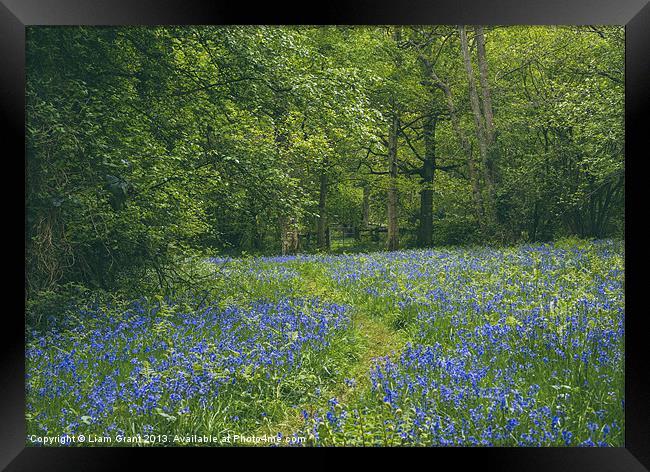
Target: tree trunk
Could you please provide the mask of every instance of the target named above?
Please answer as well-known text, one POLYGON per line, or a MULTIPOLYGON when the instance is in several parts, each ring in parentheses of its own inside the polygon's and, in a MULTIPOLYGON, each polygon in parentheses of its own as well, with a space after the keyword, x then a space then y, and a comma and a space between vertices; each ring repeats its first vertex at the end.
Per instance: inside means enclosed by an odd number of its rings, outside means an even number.
POLYGON ((454 131, 461 147, 465 153, 467 161, 469 177, 471 183, 475 214, 479 226, 483 228, 483 203, 478 180, 478 176, 473 158, 471 145, 461 126, 460 119, 456 110, 451 91, 449 86, 440 79, 431 67, 430 72, 435 85, 443 91, 454 131))
POLYGON ((437 118, 434 116, 430 116, 425 119, 424 126, 424 135, 425 151, 424 160, 422 166, 422 188, 420 192, 421 201, 420 204, 420 214, 419 245, 422 247, 431 247, 433 240, 433 191, 434 175, 436 163, 435 150, 435 131, 437 118))
POLYGON ((388 251, 397 250, 399 245, 398 223, 397 202, 397 178, 398 174, 397 157, 397 141, 399 129, 399 118, 396 111, 393 111, 389 136, 388 157, 389 155, 389 175, 387 217, 388 218, 387 247, 388 251))
POLYGON ((296 219, 290 216, 285 216, 281 218, 280 225, 282 233, 281 237, 282 241, 282 255, 286 255, 295 254, 298 249, 299 238, 298 233, 298 227, 296 219))
POLYGON ((485 47, 485 40, 482 26, 475 26, 477 50, 477 58, 479 66, 479 80, 482 92, 482 106, 485 123, 485 127, 487 151, 487 171, 490 178, 492 195, 491 198, 496 210, 495 188, 497 180, 497 158, 496 137, 494 125, 494 118, 488 76, 488 68, 485 47))
POLYGON ((330 250, 329 241, 326 234, 327 222, 327 216, 326 214, 327 210, 326 206, 328 189, 328 175, 323 171, 320 175, 319 207, 317 227, 317 245, 319 249, 326 250, 330 250))
POLYGON ((464 65, 468 80, 470 104, 475 124, 477 141, 479 146, 479 151, 483 167, 483 174, 488 197, 486 204, 487 215, 491 223, 495 223, 496 209, 494 199, 494 192, 492 178, 490 171, 485 125, 481 110, 475 81, 473 68, 469 51, 466 32, 464 26, 458 26, 464 65))
POLYGON ((534 204, 533 212, 531 229, 529 235, 529 241, 534 242, 537 238, 537 232, 539 224, 540 217, 539 206, 539 200, 536 200, 534 204))
POLYGON ((367 229, 369 225, 369 212, 370 192, 370 188, 368 182, 364 182, 363 187, 362 213, 362 228, 367 229))
POLYGON ((492 182, 496 182, 495 173, 496 169, 495 154, 495 135, 493 111, 488 76, 488 68, 485 47, 485 40, 482 26, 475 26, 477 50, 477 56, 479 67, 479 80, 482 92, 482 96, 483 112, 485 120, 485 126, 486 138, 488 149, 488 164, 492 182))
MULTIPOLYGON (((400 128, 400 120, 394 95, 391 100, 391 121, 388 142, 388 153, 389 179, 387 201, 387 217, 388 221, 387 236, 387 249, 390 251, 398 249, 399 245, 398 213, 397 208, 397 187, 398 165, 397 157, 398 139, 400 128)), ((395 26, 393 33, 393 39, 397 46, 401 38, 401 26, 395 26)), ((398 70, 402 67, 402 58, 398 49, 394 59, 395 68, 398 70)))
MULTIPOLYGON (((281 251, 282 255, 293 254, 297 252, 298 248, 298 230, 296 218, 290 212, 285 210, 280 217, 280 227, 281 251)), ((281 159, 285 159, 288 153, 289 143, 289 136, 285 128, 288 112, 278 97, 278 105, 274 114, 274 138, 278 155, 281 159)))
POLYGON ((253 228, 253 235, 252 246, 255 251, 259 251, 262 249, 263 243, 262 234, 257 225, 253 228))

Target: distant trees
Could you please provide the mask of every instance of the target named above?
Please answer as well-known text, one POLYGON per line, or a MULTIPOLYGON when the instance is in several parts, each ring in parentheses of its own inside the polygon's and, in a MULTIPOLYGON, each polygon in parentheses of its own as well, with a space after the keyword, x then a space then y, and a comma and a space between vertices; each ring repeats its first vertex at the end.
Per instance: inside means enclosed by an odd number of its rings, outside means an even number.
POLYGON ((178 262, 191 255, 227 252, 293 253, 305 250, 330 250, 329 224, 386 229, 385 249, 489 241, 544 240, 567 234, 601 237, 623 233, 624 160, 623 117, 624 35, 619 27, 460 27, 135 27, 131 28, 29 27, 27 42, 27 112, 26 227, 28 287, 37 291, 72 282, 111 289, 130 281, 153 278, 162 289, 177 277, 178 262))

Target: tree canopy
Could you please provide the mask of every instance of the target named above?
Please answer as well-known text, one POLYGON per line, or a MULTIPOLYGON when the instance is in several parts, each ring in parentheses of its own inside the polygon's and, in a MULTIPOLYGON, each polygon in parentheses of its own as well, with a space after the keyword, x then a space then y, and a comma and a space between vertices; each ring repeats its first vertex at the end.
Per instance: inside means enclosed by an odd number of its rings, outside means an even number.
POLYGON ((27 289, 46 290, 69 282, 110 289, 150 278, 163 289, 182 275, 178 264, 189 257, 237 253, 285 254, 332 250, 332 228, 348 228, 357 244, 386 249, 494 242, 544 241, 567 235, 599 238, 622 234, 624 221, 624 31, 622 27, 566 26, 367 26, 198 26, 190 27, 29 27, 27 39, 27 160, 26 187, 27 289))

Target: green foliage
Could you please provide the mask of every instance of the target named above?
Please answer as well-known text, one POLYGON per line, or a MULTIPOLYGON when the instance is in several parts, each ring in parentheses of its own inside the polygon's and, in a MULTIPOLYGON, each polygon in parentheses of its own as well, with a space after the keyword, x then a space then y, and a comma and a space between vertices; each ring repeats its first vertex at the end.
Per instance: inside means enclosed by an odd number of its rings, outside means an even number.
MULTIPOLYGON (((28 289, 34 299, 69 284, 133 295, 174 292, 179 282, 191 287, 187 260, 214 254, 271 254, 286 251, 287 234, 294 240, 288 252, 348 252, 385 246, 385 232, 359 233, 365 223, 386 229, 388 186, 395 183, 401 246, 552 240, 565 236, 593 237, 622 236, 624 223, 623 128, 624 36, 620 27, 502 27, 485 29, 488 84, 493 103, 496 144, 494 149, 496 222, 482 223, 477 216, 467 158, 482 172, 457 29, 450 27, 196 27, 29 27, 27 37, 27 170, 26 223, 28 289), (386 176, 389 126, 394 115, 401 121, 397 145, 398 177, 386 176), (449 90, 471 153, 462 147, 441 88, 434 83, 426 61, 449 90), (318 226, 345 225, 355 229, 355 241, 321 241, 318 226), (437 123, 430 142, 424 139, 424 123, 434 116, 437 123), (419 232, 427 215, 433 219, 428 239, 419 232), (432 160, 431 175, 426 179, 425 157, 432 160), (430 190, 430 213, 421 198, 430 190)), ((480 176, 478 196, 489 196, 480 176)), ((475 59, 474 39, 470 30, 470 54, 475 59)))

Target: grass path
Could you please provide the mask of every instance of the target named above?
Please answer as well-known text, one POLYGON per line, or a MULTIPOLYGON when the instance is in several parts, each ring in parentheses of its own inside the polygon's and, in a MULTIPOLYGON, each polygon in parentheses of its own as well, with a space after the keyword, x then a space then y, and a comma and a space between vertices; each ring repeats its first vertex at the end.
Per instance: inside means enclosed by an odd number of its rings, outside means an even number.
MULTIPOLYGON (((332 280, 319 266, 317 276, 310 272, 300 274, 305 276, 302 280, 308 294, 312 296, 318 296, 328 301, 352 306, 351 315, 352 324, 351 328, 358 340, 358 357, 356 361, 350 368, 348 378, 354 378, 359 382, 358 387, 370 386, 368 373, 372 366, 375 358, 394 355, 399 352, 406 342, 405 336, 390 327, 363 306, 351 302, 351 293, 332 280)), ((344 389, 345 394, 351 389, 344 389)), ((362 390, 360 387, 354 390, 362 390)))
MULTIPOLYGON (((345 384, 342 377, 339 384, 334 388, 333 395, 342 405, 354 400, 370 390, 371 384, 368 374, 376 358, 397 355, 407 342, 406 335, 393 329, 363 306, 352 303, 352 293, 332 280, 321 266, 310 263, 301 263, 295 267, 300 273, 298 286, 295 291, 295 296, 318 297, 325 301, 351 306, 351 333, 356 339, 354 356, 344 377, 357 381, 353 388, 345 384)), ((257 434, 275 435, 279 431, 285 436, 290 436, 302 426, 303 420, 300 411, 304 408, 308 411, 313 411, 321 407, 326 407, 328 398, 321 398, 320 404, 303 405, 290 411, 296 412, 278 423, 269 423, 261 427, 257 434)))

